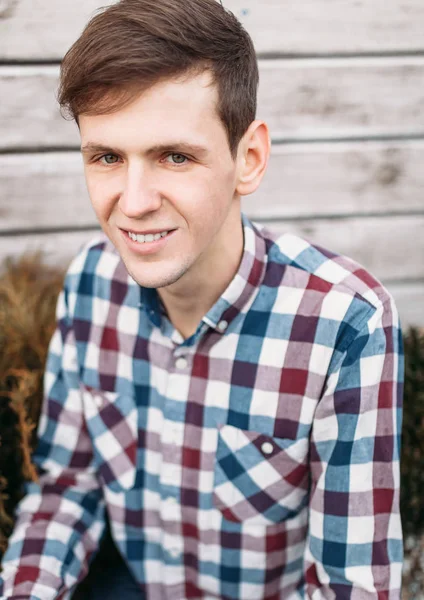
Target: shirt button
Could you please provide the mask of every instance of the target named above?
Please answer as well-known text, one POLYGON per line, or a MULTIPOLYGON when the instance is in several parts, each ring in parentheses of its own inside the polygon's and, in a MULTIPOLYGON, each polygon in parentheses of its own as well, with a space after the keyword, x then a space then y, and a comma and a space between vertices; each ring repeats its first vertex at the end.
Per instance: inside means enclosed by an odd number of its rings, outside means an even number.
POLYGON ((177 505, 177 501, 175 497, 168 497, 165 501, 165 503, 169 506, 173 506, 177 505))
POLYGON ((273 453, 274 449, 274 447, 272 443, 268 442, 264 442, 261 447, 262 452, 269 455, 273 453))
POLYGON ((169 433, 169 442, 172 444, 176 444, 178 443, 180 438, 179 435, 179 429, 175 426, 173 427, 171 427, 169 433))
POLYGON ((181 555, 181 551, 177 548, 176 547, 172 547, 168 549, 168 551, 171 557, 176 558, 177 558, 181 555))
POLYGON ((181 357, 176 360, 175 365, 177 369, 182 370, 186 369, 188 365, 188 360, 183 357, 181 357))
POLYGON ((225 320, 223 320, 218 323, 218 329, 222 332, 224 332, 228 327, 228 322, 225 320))

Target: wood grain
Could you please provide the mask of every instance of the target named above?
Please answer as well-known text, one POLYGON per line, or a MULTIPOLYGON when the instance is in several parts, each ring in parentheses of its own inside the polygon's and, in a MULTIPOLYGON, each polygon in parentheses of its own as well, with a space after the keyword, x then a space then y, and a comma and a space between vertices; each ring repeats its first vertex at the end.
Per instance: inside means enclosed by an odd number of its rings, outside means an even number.
POLYGON ((424 278, 424 237, 422 233, 424 229, 424 216, 405 216, 386 217, 346 218, 338 217, 330 219, 301 219, 293 222, 273 221, 268 224, 269 228, 282 232, 292 232, 319 245, 348 256, 364 266, 379 279, 389 281, 424 278))
POLYGON ((83 28, 98 6, 112 4, 106 0, 74 0, 70 2, 64 0, 8 0, 4 11, 0 15, 0 60, 60 60, 70 46, 82 32, 83 28))
MULTIPOLYGON (((258 103, 258 118, 268 121, 273 139, 335 138, 424 134, 424 57, 357 59, 266 60, 260 62, 260 85, 258 103)), ((74 147, 80 143, 76 124, 62 119, 56 100, 58 81, 58 66, 0 66, 0 88, 3 92, 0 107, 0 149, 46 147, 74 147)))
POLYGON ((32 66, 0 67, 0 88, 2 92, 2 101, 0 105, 0 149, 16 149, 70 146, 78 146, 80 142, 76 123, 67 121, 61 116, 56 98, 59 70, 57 66, 44 65, 32 66))
POLYGON ((224 4, 238 16, 252 36, 258 52, 263 53, 282 53, 293 54, 387 52, 419 50, 423 48, 424 40, 424 4, 419 0, 349 0, 261 0, 224 0, 224 4))
MULTIPOLYGON (((274 145, 265 179, 256 193, 243 199, 243 209, 256 219, 289 219, 314 216, 424 213, 424 140, 392 143, 374 142, 274 145)), ((77 151, 34 154, 0 154, 0 231, 22 230, 58 227, 92 226, 96 221, 88 199, 83 173, 82 159, 77 151)))
POLYGON ((245 210, 257 218, 295 217, 309 215, 358 214, 418 211, 424 211, 424 170, 422 166, 424 159, 424 141, 406 141, 402 142, 362 142, 273 145, 268 170, 260 187, 256 193, 243 199, 245 210))
POLYGON ((260 85, 258 99, 258 116, 269 123, 274 138, 328 138, 403 135, 424 133, 424 57, 379 58, 286 60, 274 60, 260 61, 260 85))
MULTIPOLYGON (((43 250, 46 261, 50 264, 65 268, 69 263, 71 259, 85 243, 94 238, 99 237, 100 233, 96 230, 83 232, 70 232, 57 234, 16 236, 12 237, 0 237, 0 265, 6 256, 17 257, 26 251, 43 250)), ((423 309, 424 295, 424 279, 404 283, 391 280, 385 285, 393 295, 397 305, 401 319, 403 328, 410 326, 424 326, 424 313, 423 309)), ((373 238, 376 245, 382 243, 378 236, 373 238)), ((370 238, 366 247, 373 252, 370 238)), ((423 256, 423 248, 419 246, 416 250, 423 256)), ((384 252, 387 248, 387 242, 384 248, 379 249, 384 252)), ((334 223, 334 227, 338 228, 338 224, 334 223)), ((340 230, 338 236, 343 235, 340 230)), ((404 261, 408 263, 409 259, 404 261)))
MULTIPOLYGON (((292 232, 317 244, 350 257, 362 264, 380 279, 394 281, 408 279, 424 278, 424 235, 424 216, 406 216, 387 217, 345 218, 340 217, 329 219, 301 219, 297 221, 276 221, 266 222, 268 228, 282 233, 292 232)), ((65 230, 60 233, 38 233, 29 226, 27 235, 0 235, 0 257, 10 247, 14 253, 16 244, 21 248, 23 243, 53 243, 52 249, 63 257, 68 256, 70 247, 68 239, 85 239, 87 235, 86 231, 69 232, 65 230), (51 240, 58 240, 57 244, 51 240)))
POLYGON ((89 231, 66 232, 60 233, 49 233, 43 234, 37 233, 25 235, 9 236, 0 236, 0 264, 8 258, 17 257, 25 253, 41 252, 47 263, 60 267, 66 268, 74 255, 89 241, 100 236, 100 231, 96 229, 89 231))
MULTIPOLYGON (((252 36, 258 53, 311 54, 417 51, 424 49, 424 3, 420 0, 311 0, 260 0, 224 0, 224 5, 235 13, 242 21, 252 36)), ((110 4, 110 0, 75 0, 71 2, 51 0, 3 0, 3 9, 0 15, 0 60, 59 60, 81 32, 84 25, 97 7, 110 4)))
POLYGON ((82 159, 79 153, 75 152, 60 153, 0 155, 0 188, 2 192, 0 203, 0 231, 53 228, 69 228, 80 226, 94 225, 96 220, 89 201, 84 179, 82 159))

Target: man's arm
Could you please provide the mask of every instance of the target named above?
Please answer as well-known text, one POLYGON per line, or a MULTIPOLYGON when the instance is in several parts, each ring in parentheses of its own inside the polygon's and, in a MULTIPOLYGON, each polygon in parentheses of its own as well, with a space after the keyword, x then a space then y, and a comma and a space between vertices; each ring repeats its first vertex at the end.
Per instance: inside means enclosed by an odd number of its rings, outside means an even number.
POLYGON ((42 600, 60 598, 86 573, 89 556, 97 549, 100 538, 104 530, 104 504, 94 468, 91 442, 84 423, 79 382, 77 354, 64 290, 59 298, 57 314, 58 326, 50 344, 45 380, 45 397, 39 427, 39 444, 33 459, 40 471, 39 483, 29 484, 27 494, 18 507, 18 518, 3 561, 3 569, 0 581, 0 598, 42 600))
POLYGON ((318 405, 312 432, 310 461, 312 474, 310 508, 310 522, 305 559, 305 573, 307 597, 316 600, 335 598, 339 600, 398 600, 400 596, 403 551, 399 503, 399 448, 401 424, 403 367, 402 339, 396 309, 390 297, 365 322, 329 375, 325 392, 318 405))

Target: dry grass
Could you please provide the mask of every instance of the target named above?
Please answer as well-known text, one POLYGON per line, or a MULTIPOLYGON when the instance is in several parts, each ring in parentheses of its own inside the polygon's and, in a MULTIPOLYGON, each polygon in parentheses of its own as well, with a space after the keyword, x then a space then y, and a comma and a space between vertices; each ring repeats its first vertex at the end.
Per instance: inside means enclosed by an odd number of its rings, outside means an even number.
POLYGON ((403 527, 406 538, 405 548, 404 591, 403 600, 420 600, 424 598, 424 330, 411 329, 404 335, 405 349, 405 379, 401 469, 401 508, 403 527))
POLYGON ((24 256, 17 261, 7 260, 0 275, 0 381, 0 552, 4 551, 13 523, 13 512, 22 495, 24 481, 36 480, 36 472, 31 461, 31 454, 35 441, 35 428, 39 418, 43 389, 42 383, 49 340, 55 328, 55 308, 57 299, 63 280, 63 271, 47 267, 43 264, 41 255, 24 256))

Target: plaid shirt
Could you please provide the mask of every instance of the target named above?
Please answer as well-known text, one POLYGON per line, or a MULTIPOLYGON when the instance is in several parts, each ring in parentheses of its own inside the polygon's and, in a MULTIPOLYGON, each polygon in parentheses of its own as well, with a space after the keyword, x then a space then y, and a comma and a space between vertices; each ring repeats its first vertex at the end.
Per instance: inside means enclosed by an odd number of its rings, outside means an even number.
POLYGON ((105 509, 109 518, 113 537, 147 600, 214 599, 279 600, 314 599, 398 599, 400 595, 402 539, 399 509, 399 441, 401 421, 402 342, 396 310, 389 293, 356 262, 312 245, 291 234, 277 236, 252 224, 243 216, 245 244, 241 265, 231 284, 201 322, 195 334, 185 341, 165 316, 155 290, 141 289, 129 276, 116 250, 105 240, 87 246, 72 263, 58 305, 58 327, 51 343, 45 382, 46 396, 39 428, 39 446, 34 458, 42 473, 39 484, 29 484, 4 562, 2 598, 41 600, 68 597, 69 591, 83 575, 105 529, 105 509))

